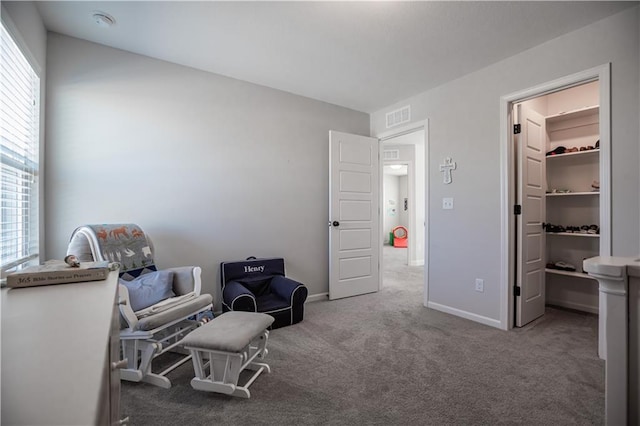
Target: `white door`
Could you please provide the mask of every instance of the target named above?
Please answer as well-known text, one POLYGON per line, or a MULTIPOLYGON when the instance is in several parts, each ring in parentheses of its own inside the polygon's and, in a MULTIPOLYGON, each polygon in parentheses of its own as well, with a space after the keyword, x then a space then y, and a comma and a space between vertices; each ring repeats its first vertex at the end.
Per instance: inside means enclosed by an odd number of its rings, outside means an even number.
POLYGON ((543 315, 545 310, 545 234, 541 224, 545 221, 545 201, 546 183, 545 158, 546 134, 544 117, 534 111, 519 104, 519 121, 521 125, 521 133, 516 135, 518 158, 518 204, 521 205, 522 215, 516 216, 518 237, 517 274, 517 285, 520 289, 520 295, 516 297, 516 326, 520 327, 543 315))
POLYGON ((379 156, 378 139, 339 132, 330 131, 329 234, 329 260, 330 266, 329 299, 336 299, 379 291, 379 156))

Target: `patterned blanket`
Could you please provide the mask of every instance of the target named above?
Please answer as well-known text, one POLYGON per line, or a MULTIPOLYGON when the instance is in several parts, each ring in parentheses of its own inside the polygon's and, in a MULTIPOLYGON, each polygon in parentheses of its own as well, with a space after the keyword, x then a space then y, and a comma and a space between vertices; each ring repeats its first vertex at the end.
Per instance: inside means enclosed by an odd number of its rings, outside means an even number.
MULTIPOLYGON (((120 274, 123 279, 132 279, 142 274, 156 270, 151 246, 144 232, 136 224, 101 224, 97 225, 87 225, 77 229, 74 234, 81 234, 88 238, 93 251, 98 251, 106 261, 121 263, 120 274)), ((98 257, 94 252, 94 258, 98 257)))

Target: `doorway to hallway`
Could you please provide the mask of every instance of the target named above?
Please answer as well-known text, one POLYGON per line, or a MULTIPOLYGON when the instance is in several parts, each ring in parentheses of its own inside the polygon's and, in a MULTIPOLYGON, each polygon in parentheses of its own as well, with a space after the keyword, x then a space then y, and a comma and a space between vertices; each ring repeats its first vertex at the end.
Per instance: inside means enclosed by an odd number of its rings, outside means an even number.
POLYGON ((426 298, 425 264, 426 230, 426 129, 421 127, 394 135, 382 139, 381 159, 383 159, 381 204, 380 208, 382 228, 382 286, 386 288, 391 287, 395 290, 418 291, 426 298))

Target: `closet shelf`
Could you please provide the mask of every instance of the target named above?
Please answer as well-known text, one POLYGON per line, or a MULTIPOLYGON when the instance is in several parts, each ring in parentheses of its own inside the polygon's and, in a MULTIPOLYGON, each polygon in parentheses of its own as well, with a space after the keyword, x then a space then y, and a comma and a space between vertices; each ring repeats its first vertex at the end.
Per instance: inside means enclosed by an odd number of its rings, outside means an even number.
POLYGON ((598 195, 601 193, 597 191, 589 191, 587 192, 579 192, 559 193, 547 193, 546 196, 549 197, 570 196, 591 195, 598 195))
POLYGON ((570 271, 556 270, 557 269, 544 268, 547 273, 560 275, 569 276, 586 279, 594 280, 596 279, 592 277, 587 274, 579 272, 570 271))
POLYGON ((544 158, 548 159, 551 159, 556 158, 573 156, 580 155, 585 155, 590 154, 599 153, 600 149, 596 147, 596 149, 587 150, 583 151, 579 151, 566 153, 553 155, 549 155, 544 158))
POLYGON ((594 238, 599 238, 599 234, 578 233, 562 232, 546 232, 547 236, 551 235, 562 236, 581 237, 594 238))
POLYGON ((547 123, 553 123, 558 121, 576 118, 582 117, 599 113, 599 105, 589 106, 569 111, 551 115, 546 117, 547 123))

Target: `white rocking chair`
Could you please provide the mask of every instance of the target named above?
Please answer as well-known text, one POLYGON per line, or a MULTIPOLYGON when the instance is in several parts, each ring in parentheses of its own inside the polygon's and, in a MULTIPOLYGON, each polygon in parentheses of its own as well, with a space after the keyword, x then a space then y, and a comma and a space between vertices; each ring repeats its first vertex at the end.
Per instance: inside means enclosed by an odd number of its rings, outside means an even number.
MULTIPOLYGON (((183 338, 190 332, 209 320, 201 314, 212 309, 212 297, 208 294, 201 295, 201 268, 196 266, 162 269, 173 272, 173 284, 172 289, 175 296, 167 298, 135 312, 131 306, 131 299, 128 288, 121 283, 119 287, 119 308, 122 320, 120 334, 122 364, 126 364, 126 368, 121 369, 121 379, 137 382, 145 382, 165 388, 171 388, 171 381, 165 376, 181 365, 191 360, 191 355, 179 346, 183 338), (160 372, 154 372, 152 365, 154 360, 169 351, 184 355, 169 364, 160 372)), ((66 253, 75 255, 80 261, 107 261, 121 263, 120 278, 127 281, 156 269, 153 260, 153 247, 150 240, 138 226, 133 224, 112 224, 108 225, 88 225, 77 228, 73 233, 66 253)))

